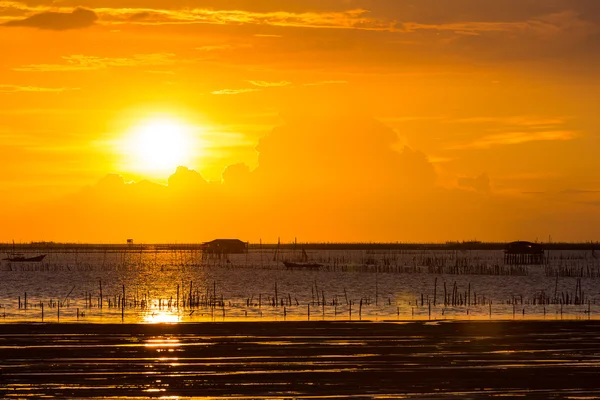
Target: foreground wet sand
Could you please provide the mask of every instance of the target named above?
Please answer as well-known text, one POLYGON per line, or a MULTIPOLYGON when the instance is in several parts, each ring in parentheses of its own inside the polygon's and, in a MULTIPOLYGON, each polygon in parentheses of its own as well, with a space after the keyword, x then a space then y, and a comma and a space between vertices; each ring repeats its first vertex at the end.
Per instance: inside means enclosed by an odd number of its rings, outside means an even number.
POLYGON ((537 321, 501 322, 412 322, 408 323, 332 322, 274 322, 186 324, 168 325, 0 324, 0 396, 5 397, 46 397, 69 398, 102 397, 240 397, 253 398, 362 397, 451 398, 472 399, 505 396, 518 396, 528 398, 595 398, 600 395, 600 321, 537 321))

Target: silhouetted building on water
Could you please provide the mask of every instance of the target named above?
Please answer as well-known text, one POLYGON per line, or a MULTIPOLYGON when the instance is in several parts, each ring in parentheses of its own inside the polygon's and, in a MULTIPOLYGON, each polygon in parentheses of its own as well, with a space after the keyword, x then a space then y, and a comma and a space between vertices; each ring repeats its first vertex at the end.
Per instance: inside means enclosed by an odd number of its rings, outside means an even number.
POLYGON ((237 239, 218 239, 208 242, 204 243, 202 247, 203 251, 209 254, 216 254, 220 255, 233 254, 242 254, 248 252, 248 243, 242 241, 237 239))
POLYGON ((544 248, 540 244, 522 241, 518 241, 516 242, 508 243, 505 248, 504 263, 510 265, 540 265, 544 264, 545 258, 544 248))

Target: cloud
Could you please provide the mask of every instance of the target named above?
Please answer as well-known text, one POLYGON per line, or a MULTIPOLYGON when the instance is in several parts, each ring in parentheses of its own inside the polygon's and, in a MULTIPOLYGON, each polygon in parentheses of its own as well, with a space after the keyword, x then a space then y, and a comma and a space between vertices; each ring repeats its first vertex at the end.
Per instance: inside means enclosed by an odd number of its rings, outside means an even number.
POLYGON ((458 183, 459 186, 465 188, 473 189, 478 192, 489 193, 491 190, 490 177, 485 173, 484 173, 475 178, 471 178, 465 177, 463 178, 459 178, 458 183))
POLYGON ((97 21, 98 17, 94 11, 82 8, 77 8, 69 13, 48 11, 33 15, 24 19, 18 20, 12 20, 3 24, 3 26, 12 27, 29 27, 52 30, 60 30, 79 29, 88 27, 92 25, 97 21))
POLYGON ((68 91, 73 90, 79 90, 79 88, 70 88, 60 87, 54 88, 33 86, 11 85, 0 85, 0 93, 6 93, 29 92, 47 92, 45 93, 51 92, 56 93, 68 91))
POLYGON ((554 130, 550 131, 516 132, 508 132, 488 135, 469 143, 453 146, 449 149, 470 149, 474 148, 485 149, 495 146, 520 144, 529 142, 546 141, 566 141, 571 140, 577 137, 577 133, 572 131, 564 130, 554 130))
POLYGON ((29 14, 29 10, 24 4, 11 1, 0 1, 0 17, 8 17, 12 18, 17 17, 23 18, 29 14))
POLYGON ((432 24, 427 24, 415 22, 405 22, 403 26, 407 32, 413 32, 421 30, 432 30, 440 32, 448 31, 462 35, 473 35, 477 36, 486 32, 506 32, 519 33, 529 32, 538 35, 552 35, 561 31, 565 28, 569 28, 573 34, 578 28, 585 32, 593 28, 593 24, 579 19, 579 14, 570 10, 565 10, 563 12, 540 16, 530 19, 514 21, 485 21, 487 22, 475 21, 432 24))
POLYGON ((242 186, 247 184, 250 182, 251 176, 250 168, 246 164, 242 163, 232 165, 228 166, 224 171, 222 176, 223 182, 226 185, 242 186))
POLYGON ((175 55, 170 53, 154 53, 152 54, 137 54, 127 58, 115 58, 80 55, 74 55, 61 57, 66 62, 62 64, 33 64, 12 68, 16 71, 35 72, 78 71, 98 70, 113 67, 159 66, 164 66, 176 64, 175 55))
POLYGON ((430 155, 429 160, 432 164, 440 164, 449 162, 454 161, 454 159, 450 157, 431 156, 430 155))
POLYGON ((226 44, 224 45, 210 45, 198 47, 197 46, 196 50, 207 52, 222 51, 228 50, 232 50, 238 47, 230 44, 226 44))
POLYGON ((570 128, 567 124, 570 118, 549 116, 524 115, 523 116, 480 117, 458 118, 447 118, 441 122, 448 124, 452 124, 481 126, 485 127, 487 133, 468 142, 456 144, 447 148, 451 150, 480 148, 479 149, 505 145, 512 145, 540 141, 564 141, 571 140, 577 137, 578 133, 570 128))
POLYGON ((323 85, 340 84, 348 84, 348 82, 347 81, 339 80, 326 80, 328 81, 323 81, 308 83, 303 84, 303 86, 319 86, 323 85))
MULTIPOLYGON (((139 3, 132 3, 128 8, 112 1, 93 1, 83 2, 94 6, 96 12, 102 15, 101 24, 141 24, 145 25, 176 24, 257 25, 263 26, 361 30, 390 32, 406 34, 420 34, 428 31, 456 36, 478 36, 483 34, 507 33, 511 35, 532 35, 544 38, 564 35, 581 39, 599 31, 588 8, 566 3, 561 6, 550 6, 539 0, 525 7, 513 1, 506 1, 491 5, 466 1, 450 6, 437 0, 422 1, 417 5, 408 4, 404 1, 391 3, 371 0, 364 0, 357 7, 349 8, 346 1, 329 1, 322 4, 299 2, 289 2, 276 8, 264 2, 260 5, 254 2, 203 2, 204 8, 194 8, 183 2, 174 2, 161 8, 139 7, 139 3)), ((60 11, 44 11, 29 18, 35 18, 39 15, 53 18, 71 14, 60 11)), ((20 10, 24 9, 40 11, 43 7, 38 2, 36 7, 13 6, 20 10)), ((253 36, 268 37, 280 37, 280 34, 260 33, 253 36)), ((24 20, 14 20, 9 24, 22 24, 24 20)), ((445 40, 447 36, 436 39, 445 40)), ((16 2, 6 2, 12 4, 20 4, 16 2)))
POLYGON ((103 23, 112 24, 217 24, 231 24, 238 25, 242 24, 265 25, 284 27, 297 27, 335 29, 350 29, 384 31, 395 31, 395 21, 367 18, 368 10, 362 9, 345 10, 326 12, 300 12, 281 11, 259 12, 254 11, 192 8, 172 9, 98 8, 97 11, 102 13, 103 23))
POLYGON ((556 125, 561 125, 567 122, 568 118, 562 117, 543 117, 532 115, 534 116, 520 116, 498 117, 478 117, 462 118, 448 119, 444 121, 445 123, 462 124, 486 124, 493 123, 516 126, 532 127, 556 125))
MULTIPOLYGON (((539 55, 555 55, 559 52, 594 58, 594 37, 600 37, 600 17, 594 17, 593 7, 566 0, 558 0, 551 5, 541 0, 530 0, 526 6, 510 0, 490 4, 465 0, 451 6, 438 0, 424 0, 414 4, 401 0, 390 2, 375 0, 348 1, 342 0, 319 2, 292 1, 276 6, 271 1, 202 1, 202 7, 192 6, 185 0, 169 2, 159 6, 135 0, 125 3, 109 0, 85 0, 77 3, 73 0, 63 0, 51 9, 41 1, 22 3, 8 1, 18 12, 69 14, 64 6, 83 4, 93 9, 100 17, 97 24, 117 26, 122 25, 210 25, 227 26, 245 30, 254 37, 282 37, 285 28, 325 29, 340 32, 351 30, 393 33, 395 37, 390 37, 373 44, 372 52, 381 51, 388 55, 394 53, 400 56, 403 47, 410 46, 412 58, 417 61, 426 48, 438 56, 455 58, 470 57, 496 60, 506 63, 516 59, 538 59, 539 55)), ((198 47, 202 52, 221 52, 232 50, 226 45, 217 44, 198 47)), ((284 35, 293 41, 298 36, 293 32, 284 35)), ((375 37, 364 34, 356 43, 375 37)), ((564 55, 560 58, 565 62, 569 59, 564 55)), ((9 24, 18 24, 19 20, 13 20, 9 24)), ((17 18, 8 16, 3 19, 17 18)))
POLYGON ((562 191, 561 190, 561 194, 573 195, 588 194, 595 194, 600 193, 600 190, 590 190, 578 189, 574 189, 570 188, 572 189, 566 189, 562 191))
MULTIPOLYGON (((186 167, 179 167, 164 186, 147 182, 129 183, 119 175, 109 175, 92 188, 57 203, 43 213, 46 222, 63 219, 65 214, 72 215, 69 223, 60 225, 57 231, 70 232, 76 221, 87 220, 85 231, 76 231, 81 238, 105 236, 105 241, 118 234, 146 241, 159 240, 161 235, 171 236, 176 225, 178 241, 215 236, 239 236, 249 238, 269 237, 274 232, 319 240, 335 238, 332 230, 339 229, 340 235, 350 226, 356 233, 355 240, 362 235, 381 234, 381 227, 374 228, 375 221, 386 221, 386 235, 396 229, 399 223, 412 224, 404 215, 415 215, 410 198, 434 190, 435 171, 422 152, 408 148, 398 152, 392 148, 398 137, 393 130, 372 118, 347 114, 316 117, 306 114, 286 115, 282 124, 261 140, 257 150, 259 154, 259 167, 253 170, 243 163, 230 165, 223 172, 221 182, 207 182, 200 173, 186 167)), ((352 237, 339 237, 348 240, 352 237)))
POLYGON ((203 186, 207 184, 207 181, 203 178, 201 174, 196 171, 183 166, 179 166, 174 174, 171 175, 168 180, 168 187, 173 190, 186 191, 200 190, 203 186))
MULTIPOLYGON (((434 17, 423 11, 428 7, 421 3, 417 6, 409 7, 397 7, 378 2, 369 1, 363 2, 367 7, 348 9, 346 4, 338 3, 329 7, 306 7, 302 10, 289 4, 276 11, 271 7, 254 8, 251 4, 246 4, 239 8, 229 8, 217 5, 213 8, 178 8, 164 9, 142 8, 99 8, 105 24, 207 24, 230 25, 253 25, 282 27, 332 29, 345 29, 399 33, 407 35, 419 35, 429 32, 436 34, 440 33, 445 36, 435 38, 436 41, 446 40, 450 36, 469 36, 474 37, 486 34, 528 35, 546 39, 560 35, 581 39, 598 31, 593 22, 583 19, 583 11, 567 8, 538 7, 531 12, 523 12, 518 15, 506 15, 504 19, 494 16, 494 10, 486 11, 494 7, 481 7, 480 3, 471 5, 465 4, 454 6, 450 10, 446 3, 431 7, 436 9, 445 10, 446 18, 434 17), (467 20, 464 15, 473 17, 467 20)), ((281 35, 258 34, 264 37, 276 37, 281 35)), ((510 7, 503 7, 503 11, 510 11, 510 7)))
POLYGON ((271 88, 284 87, 292 85, 292 83, 286 81, 274 82, 251 80, 246 81, 253 85, 259 88, 249 88, 231 89, 227 89, 217 90, 210 93, 216 95, 234 95, 248 93, 258 92, 264 89, 271 88))
POLYGON ((257 174, 267 181, 289 181, 292 176, 298 186, 317 187, 323 190, 347 190, 357 184, 357 178, 364 190, 375 192, 382 191, 395 193, 415 188, 433 187, 436 177, 433 166, 422 152, 405 147, 399 153, 393 149, 399 139, 396 132, 373 118, 351 115, 342 111, 342 115, 335 115, 331 109, 328 113, 312 115, 304 112, 296 114, 283 114, 284 125, 276 128, 267 136, 261 139, 257 148, 259 154, 257 174))
MULTIPOLYGON (((208 240, 212 237, 240 237, 245 240, 298 237, 304 240, 381 241, 429 241, 476 237, 502 241, 523 232, 536 236, 538 231, 548 231, 535 222, 546 221, 549 214, 558 219, 555 226, 566 226, 575 235, 578 222, 554 209, 555 205, 536 196, 509 197, 499 193, 480 195, 491 190, 487 174, 459 179, 460 187, 472 190, 444 189, 435 185, 436 174, 432 164, 424 153, 408 147, 395 151, 399 135, 391 128, 354 110, 332 111, 334 104, 327 102, 330 108, 308 111, 295 109, 296 114, 283 113, 283 123, 261 139, 257 149, 259 167, 251 171, 246 164, 234 164, 224 170, 221 182, 207 182, 199 172, 181 166, 169 179, 168 186, 147 182, 129 183, 117 175, 109 176, 85 192, 40 208, 39 212, 22 207, 17 215, 13 211, 0 215, 14 235, 42 236, 52 240, 111 241, 133 236, 137 241, 151 242, 208 240), (21 225, 24 215, 40 221, 35 227, 21 225), (489 226, 499 227, 490 232, 489 226)), ((600 217, 594 216, 594 225, 589 222, 589 215, 584 215, 588 220, 580 226, 594 226, 600 217)), ((580 234, 590 236, 590 230, 580 234)), ((583 200, 597 200, 594 196, 583 200)))
POLYGON ((292 85, 292 82, 285 81, 275 82, 262 81, 248 80, 247 82, 251 83, 253 85, 261 87, 283 87, 287 86, 292 85))
POLYGON ((256 92, 261 91, 261 89, 243 88, 241 89, 224 89, 211 92, 212 94, 217 95, 232 95, 248 93, 256 92))

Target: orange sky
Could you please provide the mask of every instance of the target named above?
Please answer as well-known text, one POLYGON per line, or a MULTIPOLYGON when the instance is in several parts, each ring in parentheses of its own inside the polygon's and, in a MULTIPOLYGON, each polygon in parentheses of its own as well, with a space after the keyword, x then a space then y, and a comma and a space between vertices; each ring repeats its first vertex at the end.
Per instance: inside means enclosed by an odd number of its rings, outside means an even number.
POLYGON ((597 0, 418 0, 212 0, 200 1, 114 0, 0 1, 0 162, 4 169, 0 177, 0 241, 46 240, 84 242, 121 242, 132 236, 137 242, 195 242, 224 237, 269 241, 345 241, 548 240, 580 241, 597 240, 600 234, 599 119, 596 109, 600 95, 600 11, 597 0))

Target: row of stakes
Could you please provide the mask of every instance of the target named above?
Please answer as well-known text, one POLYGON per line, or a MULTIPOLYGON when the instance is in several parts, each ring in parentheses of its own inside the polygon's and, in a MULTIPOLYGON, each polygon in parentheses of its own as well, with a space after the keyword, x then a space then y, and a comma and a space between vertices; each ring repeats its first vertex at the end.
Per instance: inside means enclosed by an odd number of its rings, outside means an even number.
MULTIPOLYGON (((200 295, 198 290, 193 292, 193 282, 190 282, 189 296, 180 297, 180 288, 177 284, 177 299, 159 299, 157 305, 160 310, 164 308, 171 309, 190 309, 189 317, 193 315, 196 310, 201 307, 210 307, 214 316, 215 308, 220 307, 225 318, 225 302, 222 294, 219 300, 216 295, 216 281, 213 285, 213 297, 207 287, 206 295, 200 295)), ((444 298, 444 307, 441 314, 444 315, 447 307, 488 305, 490 319, 492 315, 492 301, 481 297, 478 303, 476 293, 473 302, 471 302, 470 292, 465 292, 464 297, 457 293, 456 282, 451 297, 445 291, 444 298)), ((275 285, 275 297, 267 297, 267 305, 274 307, 283 306, 283 317, 287 317, 289 307, 293 307, 291 293, 284 298, 278 298, 277 285, 275 285)), ((311 319, 311 306, 322 307, 322 314, 325 318, 327 302, 323 291, 315 297, 315 293, 318 289, 315 282, 313 293, 313 300, 307 304, 307 319, 311 319)), ((106 299, 107 306, 112 309, 117 308, 121 310, 121 319, 124 320, 126 306, 125 285, 122 285, 122 295, 114 296, 114 300, 106 299)), ((436 307, 437 303, 434 289, 434 297, 433 301, 422 294, 419 307, 419 299, 415 299, 414 304, 418 309, 427 306, 429 320, 432 315, 432 306, 436 307)), ((69 297, 75 288, 74 286, 63 301, 58 301, 51 299, 48 304, 50 308, 56 308, 57 321, 60 321, 60 309, 70 306, 69 297)), ((145 309, 153 307, 149 299, 149 295, 144 294, 144 299, 137 301, 138 295, 129 303, 129 307, 145 309)), ((371 306, 371 298, 361 298, 358 304, 358 315, 361 320, 363 306, 371 306)), ((352 307, 357 305, 356 301, 348 300, 346 289, 344 289, 345 298, 349 319, 352 320, 352 307)), ((513 304, 513 317, 515 317, 517 305, 523 303, 523 296, 514 298, 506 304, 513 304)), ((248 299, 246 303, 247 307, 254 306, 262 307, 262 295, 258 295, 258 303, 253 302, 254 298, 248 299)), ((28 310, 27 293, 24 293, 24 302, 18 297, 18 308, 28 310)), ((93 308, 91 293, 87 293, 85 297, 85 308, 93 308)), ((582 305, 584 302, 570 302, 560 303, 560 314, 562 319, 563 311, 563 305, 582 305)), ((334 315, 338 315, 337 307, 340 303, 337 296, 329 303, 334 307, 334 315)), ((103 309, 102 285, 100 281, 100 296, 98 300, 98 308, 103 309)), ((42 301, 35 303, 41 310, 41 318, 44 322, 44 304, 42 301)), ((81 317, 85 317, 86 313, 77 308, 76 313, 77 321, 81 317)), ((587 304, 588 308, 586 313, 591 317, 591 303, 588 299, 587 304)), ((537 305, 543 304, 543 314, 546 315, 546 302, 538 302, 537 305)), ((297 308, 301 303, 294 297, 297 308)), ((398 319, 400 316, 400 308, 398 305, 397 310, 398 319)), ((415 312, 414 305, 411 310, 413 319, 415 312)), ((391 298, 388 298, 388 306, 392 305, 391 298)), ((466 308, 467 316, 471 310, 466 308)), ((378 296, 374 304, 378 304, 378 296)), ((577 289, 581 290, 580 282, 577 289)), ((525 315, 524 307, 521 314, 525 315)), ((535 298, 532 304, 536 305, 535 298)))

